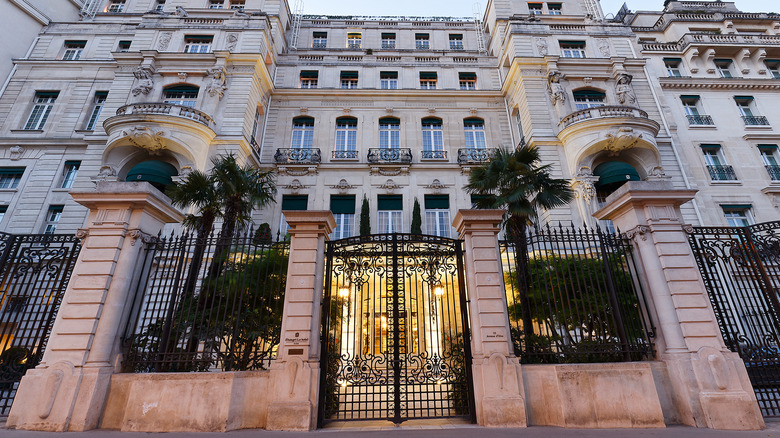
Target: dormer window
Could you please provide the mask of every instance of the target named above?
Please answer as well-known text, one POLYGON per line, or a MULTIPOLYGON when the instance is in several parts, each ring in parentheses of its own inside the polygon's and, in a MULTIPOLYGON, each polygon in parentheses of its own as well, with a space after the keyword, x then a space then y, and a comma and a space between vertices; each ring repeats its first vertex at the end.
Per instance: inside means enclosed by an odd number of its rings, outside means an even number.
POLYGON ((318 71, 301 71, 300 76, 300 88, 318 88, 318 71))
POLYGON ((396 49, 396 33, 381 33, 381 49, 396 49))
POLYGON ((358 71, 342 71, 340 75, 340 84, 342 89, 354 89, 358 88, 358 71))
POLYGON ((680 67, 682 62, 681 58, 665 58, 663 59, 667 74, 668 77, 680 77, 682 76, 680 67))
POLYGON ((65 51, 64 51, 62 59, 65 60, 78 60, 81 56, 84 49, 86 45, 86 41, 65 41, 64 46, 65 51))
POLYGON ((209 0, 208 8, 211 9, 223 9, 224 5, 224 0, 209 0))
POLYGON ((565 58, 585 58, 585 41, 560 41, 561 55, 565 58))
POLYGON ((326 48, 327 46, 327 32, 313 32, 313 37, 312 48, 326 48))
POLYGON ((780 79, 780 60, 765 60, 765 64, 771 76, 775 79, 780 79))
POLYGON ((543 4, 541 3, 528 3, 529 13, 535 15, 541 15, 543 12, 543 4))
POLYGON ((347 33, 347 48, 352 49, 361 49, 362 45, 362 34, 357 32, 347 33))
POLYGON ((437 88, 437 72, 420 72, 420 89, 426 89, 431 90, 437 88))
POLYGON ((425 33, 416 33, 415 36, 415 45, 416 49, 421 50, 426 50, 430 48, 429 34, 425 33))
POLYGON ((560 3, 548 3, 547 6, 549 15, 562 15, 562 4, 560 3))
POLYGON ((185 38, 185 42, 184 53, 208 53, 211 51, 211 47, 213 40, 213 36, 206 36, 186 35, 185 38))
POLYGON ((450 50, 463 50, 464 46, 463 45, 463 35, 461 34, 450 34, 449 37, 450 50))
POLYGON ((715 59, 714 62, 718 73, 721 78, 733 78, 730 67, 733 62, 729 59, 715 59))

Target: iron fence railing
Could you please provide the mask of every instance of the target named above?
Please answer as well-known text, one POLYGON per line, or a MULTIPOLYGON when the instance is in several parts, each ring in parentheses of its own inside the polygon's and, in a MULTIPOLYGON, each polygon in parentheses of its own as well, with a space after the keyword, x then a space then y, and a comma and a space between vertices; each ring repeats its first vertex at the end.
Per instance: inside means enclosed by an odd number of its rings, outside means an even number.
POLYGON ((768 120, 766 116, 742 116, 742 120, 743 120, 745 125, 750 126, 768 126, 769 124, 768 120))
POLYGON ((780 180, 780 165, 765 165, 765 167, 770 177, 773 181, 777 181, 780 180))
POLYGON ((737 180, 736 175, 732 166, 728 165, 707 165, 707 168, 712 180, 715 181, 733 181, 737 180))
POLYGON ((278 148, 274 156, 274 161, 278 164, 319 164, 321 161, 321 152, 319 148, 278 148))
POLYGON ((447 160, 448 154, 446 150, 422 150, 421 153, 421 159, 426 160, 447 160))
POLYGON ((713 118, 709 115, 692 115, 688 114, 690 115, 686 115, 689 125, 714 125, 713 118))
POLYGON ((260 232, 250 231, 226 240, 217 234, 201 237, 187 233, 157 238, 146 246, 143 273, 140 279, 130 321, 125 336, 125 352, 124 371, 132 372, 235 371, 266 369, 275 357, 280 337, 289 248, 289 242, 271 243, 268 229, 260 228, 260 232))
POLYGON ((367 157, 367 161, 372 164, 411 164, 412 160, 411 148, 370 148, 367 157))
POLYGON ((494 149, 476 148, 462 148, 458 150, 458 163, 463 164, 476 164, 483 163, 489 160, 493 153, 494 153, 494 149))
POLYGON ((355 160, 359 158, 359 152, 356 150, 333 150, 332 153, 332 158, 335 160, 355 160))
POLYGON ((529 229, 524 232, 508 233, 509 240, 500 242, 512 339, 516 354, 523 363, 560 363, 613 362, 647 360, 653 357, 652 339, 654 332, 632 254, 632 249, 629 239, 595 229, 557 226, 529 229))

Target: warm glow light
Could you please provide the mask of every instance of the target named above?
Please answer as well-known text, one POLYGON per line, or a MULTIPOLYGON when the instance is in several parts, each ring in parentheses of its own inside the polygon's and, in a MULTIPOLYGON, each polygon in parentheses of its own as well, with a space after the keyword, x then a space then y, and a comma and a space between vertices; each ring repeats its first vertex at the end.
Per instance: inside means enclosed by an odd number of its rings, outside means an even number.
POLYGON ((340 288, 338 293, 340 298, 345 298, 349 297, 350 293, 350 290, 347 288, 340 288))
POLYGON ((441 297, 444 293, 444 288, 440 286, 436 286, 434 289, 434 293, 437 297, 441 297))

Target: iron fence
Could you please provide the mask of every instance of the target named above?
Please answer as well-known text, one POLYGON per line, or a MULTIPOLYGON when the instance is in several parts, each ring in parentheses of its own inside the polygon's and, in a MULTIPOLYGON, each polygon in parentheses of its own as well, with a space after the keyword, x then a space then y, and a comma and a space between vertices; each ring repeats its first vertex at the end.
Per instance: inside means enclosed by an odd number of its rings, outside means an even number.
POLYGON ((269 230, 260 228, 260 232, 251 230, 229 240, 212 232, 207 238, 187 233, 156 238, 147 244, 143 270, 125 337, 124 371, 132 372, 237 371, 266 369, 276 355, 280 337, 289 250, 289 242, 272 243, 269 230))
POLYGON ((512 339, 516 354, 523 363, 566 363, 611 362, 646 360, 653 357, 652 339, 654 332, 632 254, 630 242, 626 238, 594 229, 557 226, 558 227, 531 228, 523 232, 509 233, 509 240, 500 242, 512 339))
POLYGON ((0 233, 0 416, 8 414, 20 380, 28 370, 37 366, 42 358, 46 343, 81 247, 80 241, 74 235, 13 235, 0 233))

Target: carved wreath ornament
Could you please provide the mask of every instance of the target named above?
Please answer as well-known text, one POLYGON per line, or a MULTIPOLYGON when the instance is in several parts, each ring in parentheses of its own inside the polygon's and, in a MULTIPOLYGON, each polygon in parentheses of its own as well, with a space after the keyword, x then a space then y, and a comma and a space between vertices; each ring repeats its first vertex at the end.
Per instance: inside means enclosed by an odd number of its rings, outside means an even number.
POLYGON ((148 127, 143 127, 137 126, 128 131, 123 131, 123 135, 127 136, 131 144, 137 147, 145 149, 153 155, 159 154, 161 150, 165 149, 164 141, 164 131, 158 131, 156 132, 148 127))

